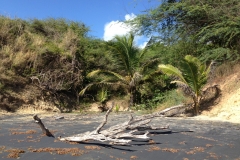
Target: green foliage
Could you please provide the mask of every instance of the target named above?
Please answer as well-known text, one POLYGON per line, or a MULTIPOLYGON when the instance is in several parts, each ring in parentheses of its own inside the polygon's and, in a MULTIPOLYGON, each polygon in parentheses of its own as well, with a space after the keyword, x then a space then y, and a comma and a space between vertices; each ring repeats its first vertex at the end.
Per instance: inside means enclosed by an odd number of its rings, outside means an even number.
POLYGON ((44 23, 41 21, 37 19, 36 19, 32 21, 31 28, 34 33, 46 35, 48 33, 45 33, 44 27, 44 23))
POLYGON ((145 102, 135 106, 135 110, 154 110, 158 108, 164 108, 169 107, 180 104, 184 103, 186 101, 186 97, 184 97, 182 93, 180 93, 175 89, 171 90, 167 90, 163 92, 162 90, 155 90, 155 91, 154 95, 152 99, 147 99, 145 102))
POLYGON ((167 94, 159 90, 155 90, 151 99, 147 99, 143 102, 145 103, 143 103, 136 105, 134 109, 137 110, 153 110, 157 108, 159 104, 163 103, 163 102, 165 98, 165 94, 167 94))
POLYGON ((207 62, 212 61, 210 60, 215 60, 219 62, 232 61, 238 61, 240 59, 240 55, 238 54, 237 50, 232 50, 228 48, 224 48, 220 47, 219 48, 208 50, 202 53, 202 56, 200 58, 202 61, 207 62))
POLYGON ((117 60, 115 66, 120 70, 127 72, 128 75, 132 77, 137 68, 139 64, 140 54, 138 49, 134 44, 134 35, 132 34, 130 34, 126 36, 116 36, 113 40, 113 41, 107 43, 108 46, 111 53, 115 55, 117 60))
POLYGON ((0 16, 0 76, 1 84, 7 87, 10 83, 13 86, 20 83, 13 79, 24 80, 24 86, 28 81, 29 77, 36 76, 41 82, 40 87, 44 90, 50 90, 56 95, 61 92, 66 92, 70 95, 75 95, 79 101, 79 93, 82 95, 87 92, 84 96, 85 100, 89 96, 95 95, 100 103, 105 103, 109 97, 109 93, 126 94, 130 97, 130 102, 129 106, 134 106, 141 109, 153 109, 159 105, 170 101, 177 103, 181 101, 180 95, 173 95, 177 92, 172 91, 176 86, 170 83, 171 79, 166 75, 161 73, 158 69, 158 63, 170 65, 159 65, 165 73, 177 77, 174 82, 187 86, 194 92, 194 101, 200 93, 201 88, 206 83, 206 79, 209 69, 202 62, 208 63, 213 60, 224 63, 239 60, 240 49, 239 44, 240 33, 239 28, 240 24, 239 11, 240 4, 238 0, 218 0, 214 1, 202 0, 165 0, 158 6, 153 8, 134 19, 127 22, 133 25, 138 33, 152 36, 148 43, 146 48, 140 50, 134 43, 134 33, 123 36, 116 36, 113 40, 106 42, 102 40, 88 37, 89 28, 84 23, 52 18, 41 20, 35 19, 28 21, 17 19, 12 19, 0 16), (183 61, 179 60, 185 57, 183 61))
POLYGON ((164 73, 170 76, 175 76, 179 79, 171 82, 174 83, 183 84, 189 86, 195 94, 199 95, 200 91, 204 85, 207 81, 208 74, 209 72, 209 68, 207 68, 205 64, 202 64, 198 58, 188 55, 186 56, 185 56, 184 60, 181 64, 180 69, 177 68, 171 65, 162 65, 164 64, 159 65, 159 69, 164 73))
MULTIPOLYGON (((198 58, 188 55, 186 55, 184 61, 180 67, 183 74, 185 80, 188 85, 195 93, 199 95, 201 90, 205 84, 206 84, 209 71, 209 70, 204 63, 203 65, 198 58)), ((176 80, 175 82, 177 82, 176 80)))
POLYGON ((119 104, 118 106, 117 104, 115 107, 115 112, 118 113, 120 108, 119 104))
POLYGON ((57 46, 58 45, 52 42, 48 42, 48 44, 47 42, 42 50, 42 53, 40 54, 59 54, 63 52, 63 50, 62 50, 57 46))
POLYGON ((109 69, 113 69, 114 70, 109 70, 97 69, 92 71, 88 73, 87 78, 92 78, 93 82, 87 85, 80 93, 82 96, 86 91, 86 90, 90 89, 94 87, 100 87, 107 86, 110 88, 114 89, 122 87, 130 96, 130 101, 129 106, 133 106, 137 101, 139 97, 138 95, 139 91, 139 86, 142 81, 150 78, 146 78, 146 75, 149 74, 149 68, 152 72, 151 66, 156 64, 158 60, 157 58, 150 59, 143 61, 142 60, 146 53, 146 50, 139 50, 134 44, 134 36, 132 34, 124 36, 120 37, 121 36, 116 36, 113 40, 106 43, 106 47, 111 58, 112 63, 114 67, 109 69))
POLYGON ((180 92, 178 90, 174 89, 175 90, 169 90, 164 93, 164 98, 163 102, 160 104, 160 108, 162 103, 163 104, 164 104, 165 107, 169 107, 185 103, 187 100, 187 98, 180 92))
POLYGON ((106 43, 101 40, 97 39, 90 39, 88 44, 87 42, 86 44, 86 48, 87 52, 88 53, 83 55, 85 60, 87 60, 86 67, 87 70, 85 71, 88 73, 95 69, 108 70, 114 71, 115 67, 115 63, 113 59, 113 55, 111 54, 109 54, 109 52, 105 44, 106 43), (107 64, 109 65, 106 65, 107 64))
POLYGON ((30 78, 31 77, 37 77, 38 80, 35 79, 34 84, 39 86, 42 91, 48 91, 53 94, 52 96, 61 97, 66 92, 68 92, 68 97, 76 96, 78 102, 78 97, 77 93, 81 90, 84 83, 84 77, 85 61, 83 56, 87 51, 87 47, 85 47, 89 40, 87 36, 88 28, 83 23, 69 21, 62 19, 54 19, 52 18, 44 20, 40 20, 36 19, 28 21, 17 19, 12 19, 1 16, 0 19, 0 72, 1 70, 0 79, 2 84, 9 88, 16 86, 22 86, 23 89, 25 85, 32 84, 30 78))
POLYGON ((191 50, 187 53, 184 45, 179 46, 179 52, 172 52, 171 54, 180 57, 182 53, 190 54, 194 56, 202 56, 208 61, 213 59, 209 58, 228 60, 227 61, 238 58, 240 50, 239 46, 240 30, 239 31, 240 23, 240 13, 239 9, 240 5, 240 0, 217 0, 213 1, 205 0, 198 0, 194 1, 190 0, 168 0, 164 1, 156 7, 148 10, 145 14, 138 15, 135 19, 128 21, 135 28, 135 32, 141 34, 158 36, 159 40, 158 41, 164 44, 169 45, 172 50, 172 44, 179 45, 183 40, 186 44, 190 44, 191 50), (219 55, 216 55, 218 51, 219 55))
POLYGON ((0 47, 3 47, 5 45, 14 43, 15 39, 22 34, 26 26, 27 25, 25 21, 18 19, 13 20, 9 18, 2 16, 0 16, 0 38, 0 47))
POLYGON ((106 102, 109 97, 108 92, 109 91, 105 88, 102 88, 98 91, 97 96, 97 100, 102 103, 106 102))
POLYGON ((1 92, 4 88, 4 83, 3 85, 0 81, 0 90, 1 92))

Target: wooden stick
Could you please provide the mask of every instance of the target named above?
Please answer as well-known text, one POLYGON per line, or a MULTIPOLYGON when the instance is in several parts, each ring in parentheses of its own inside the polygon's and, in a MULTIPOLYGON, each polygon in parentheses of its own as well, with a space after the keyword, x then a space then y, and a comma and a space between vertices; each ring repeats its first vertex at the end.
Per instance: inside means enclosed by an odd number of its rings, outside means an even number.
POLYGON ((39 125, 42 130, 43 134, 44 134, 50 137, 54 137, 54 136, 44 125, 41 120, 37 115, 36 113, 33 117, 33 118, 38 125, 39 125))
POLYGON ((112 109, 114 106, 114 102, 112 102, 112 105, 107 112, 105 116, 105 118, 103 122, 99 125, 95 131, 93 131, 94 134, 98 134, 102 128, 107 122, 107 119, 109 114, 112 110, 112 109))

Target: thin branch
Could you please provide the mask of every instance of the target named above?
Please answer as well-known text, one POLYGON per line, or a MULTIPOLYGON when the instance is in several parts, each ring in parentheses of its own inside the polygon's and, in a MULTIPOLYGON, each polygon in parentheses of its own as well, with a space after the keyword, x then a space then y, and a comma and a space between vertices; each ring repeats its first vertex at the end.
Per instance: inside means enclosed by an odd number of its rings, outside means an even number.
POLYGON ((103 126, 107 123, 107 119, 109 114, 112 110, 112 109, 114 106, 114 102, 112 102, 112 105, 107 112, 105 116, 105 118, 103 122, 99 125, 95 131, 93 131, 93 134, 99 134, 99 133, 103 126))
POLYGON ((54 137, 54 136, 44 125, 39 117, 35 114, 33 117, 33 118, 38 125, 39 125, 42 130, 43 134, 44 134, 50 137, 54 137))

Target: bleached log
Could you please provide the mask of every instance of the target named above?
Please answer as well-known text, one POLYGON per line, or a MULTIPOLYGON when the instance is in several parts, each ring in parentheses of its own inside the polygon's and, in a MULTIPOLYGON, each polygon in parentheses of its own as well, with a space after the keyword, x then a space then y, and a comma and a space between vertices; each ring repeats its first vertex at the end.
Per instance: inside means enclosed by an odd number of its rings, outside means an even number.
POLYGON ((171 116, 176 114, 184 112, 184 111, 190 107, 191 107, 191 106, 184 104, 180 104, 182 105, 173 106, 163 110, 157 113, 156 114, 160 116, 163 115, 167 116, 171 116))
MULTIPOLYGON (((95 130, 82 133, 67 137, 59 138, 59 140, 64 141, 83 142, 89 140, 93 140, 103 142, 110 142, 110 144, 121 145, 125 145, 131 142, 133 138, 144 139, 149 139, 148 134, 150 133, 145 130, 158 130, 169 129, 169 126, 161 127, 157 127, 149 125, 149 122, 150 124, 152 118, 157 117, 162 117, 174 114, 177 112, 184 110, 190 106, 182 105, 174 106, 166 109, 162 111, 156 113, 143 116, 139 116, 134 118, 131 114, 129 120, 120 124, 115 125, 103 130, 101 129, 106 125, 108 118, 108 117, 114 106, 113 102, 112 105, 106 113, 103 121, 95 130), (138 131, 146 131, 143 135, 134 134, 138 131)), ((45 127, 40 118, 36 115, 34 115, 34 119, 36 123, 40 126, 44 134, 45 134, 49 136, 53 136, 49 130, 45 127)))

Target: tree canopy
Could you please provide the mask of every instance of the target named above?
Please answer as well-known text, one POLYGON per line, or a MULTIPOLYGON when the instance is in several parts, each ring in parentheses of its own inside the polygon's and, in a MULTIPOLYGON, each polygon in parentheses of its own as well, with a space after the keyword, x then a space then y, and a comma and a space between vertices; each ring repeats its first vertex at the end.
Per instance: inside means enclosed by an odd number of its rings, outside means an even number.
MULTIPOLYGON (((157 36, 160 42, 167 44, 179 43, 177 42, 183 40, 186 42, 196 43, 204 45, 205 49, 200 49, 203 51, 213 50, 207 53, 213 54, 216 52, 215 50, 223 52, 222 55, 226 56, 229 50, 237 50, 239 53, 239 42, 240 32, 239 28, 240 22, 240 11, 239 9, 240 5, 240 1, 236 0, 194 0, 165 0, 155 8, 149 10, 145 13, 137 16, 135 19, 128 21, 135 28, 135 32, 140 34, 151 35, 157 36)), ((216 54, 210 58, 216 58, 216 54)), ((235 52, 230 52, 233 54, 235 52)))

